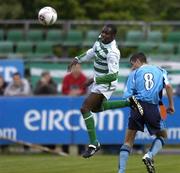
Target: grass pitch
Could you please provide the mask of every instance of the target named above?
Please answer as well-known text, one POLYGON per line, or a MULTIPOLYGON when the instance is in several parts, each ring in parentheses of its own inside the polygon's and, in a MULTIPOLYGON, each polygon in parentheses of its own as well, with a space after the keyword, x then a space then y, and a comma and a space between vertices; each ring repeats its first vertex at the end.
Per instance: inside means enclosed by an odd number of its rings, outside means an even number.
MULTIPOLYGON (((44 154, 40 155, 34 154, 32 155, 0 155, 0 173, 117 173, 118 161, 118 156, 106 155, 97 155, 89 159, 84 159, 79 156, 73 156, 63 157, 44 154)), ((180 155, 159 155, 155 157, 155 165, 157 173, 180 173, 180 155)), ((145 173, 147 172, 144 165, 141 160, 142 156, 140 155, 131 155, 129 158, 127 168, 127 173, 145 173)))

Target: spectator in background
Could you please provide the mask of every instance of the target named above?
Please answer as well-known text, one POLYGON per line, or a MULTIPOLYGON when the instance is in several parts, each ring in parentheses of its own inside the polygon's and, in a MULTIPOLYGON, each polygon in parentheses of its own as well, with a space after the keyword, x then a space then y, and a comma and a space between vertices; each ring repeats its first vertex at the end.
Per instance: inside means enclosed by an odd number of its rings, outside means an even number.
MULTIPOLYGON (((4 95, 7 96, 28 96, 32 94, 31 88, 29 83, 27 79, 21 77, 20 73, 18 72, 17 72, 13 74, 13 77, 12 82, 9 83, 4 92, 4 95)), ((24 145, 24 150, 28 151, 29 147, 25 146, 24 145)))
MULTIPOLYGON (((3 77, 1 75, 0 77, 0 96, 3 96, 4 94, 5 89, 7 85, 7 83, 5 82, 3 77)), ((5 145, 0 145, 0 148, 2 152, 5 152, 8 146, 9 145, 3 144, 5 145)))
MULTIPOLYGON (((34 94, 37 95, 56 95, 58 93, 57 90, 57 86, 56 82, 52 79, 52 77, 48 71, 44 71, 46 72, 42 72, 40 80, 37 82, 34 90, 34 94)), ((46 145, 42 145, 51 149, 55 149, 56 147, 57 146, 53 144, 50 144, 46 145)))
POLYGON ((12 82, 9 83, 5 90, 4 95, 7 96, 28 96, 32 94, 31 88, 29 83, 28 80, 27 80, 24 78, 22 78, 19 72, 17 72, 13 74, 13 78, 12 82))
POLYGON ((7 87, 7 84, 2 76, 0 76, 0 95, 4 95, 5 88, 7 87))
POLYGON ((87 79, 85 75, 83 74, 81 70, 81 65, 79 64, 77 64, 73 66, 72 65, 71 72, 66 75, 63 80, 62 87, 62 93, 63 95, 76 96, 82 95, 86 94, 86 89, 85 84, 87 79))
MULTIPOLYGON (((71 72, 66 75, 63 80, 62 87, 62 93, 63 95, 76 96, 82 95, 86 94, 86 83, 87 79, 85 75, 83 74, 81 70, 81 65, 79 64, 77 64, 73 66, 72 65, 71 72)), ((78 154, 82 154, 83 151, 84 153, 85 147, 84 145, 78 145, 78 154)), ((69 149, 68 145, 63 145, 62 148, 63 152, 69 153, 69 149)))
POLYGON ((37 83, 35 87, 34 94, 37 95, 56 95, 57 93, 57 85, 53 79, 52 78, 49 72, 45 71, 47 72, 43 72, 41 75, 41 76, 40 80, 37 83))

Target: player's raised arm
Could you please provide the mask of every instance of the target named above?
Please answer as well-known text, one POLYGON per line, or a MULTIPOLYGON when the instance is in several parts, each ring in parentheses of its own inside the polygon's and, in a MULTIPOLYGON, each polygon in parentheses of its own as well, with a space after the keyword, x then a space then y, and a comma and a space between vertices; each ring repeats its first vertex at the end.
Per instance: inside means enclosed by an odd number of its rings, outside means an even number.
POLYGON ((93 48, 92 48, 88 50, 84 53, 78 56, 76 56, 68 66, 68 70, 69 72, 72 66, 77 64, 78 63, 84 62, 85 61, 89 61, 93 56, 94 58, 94 52, 93 48))

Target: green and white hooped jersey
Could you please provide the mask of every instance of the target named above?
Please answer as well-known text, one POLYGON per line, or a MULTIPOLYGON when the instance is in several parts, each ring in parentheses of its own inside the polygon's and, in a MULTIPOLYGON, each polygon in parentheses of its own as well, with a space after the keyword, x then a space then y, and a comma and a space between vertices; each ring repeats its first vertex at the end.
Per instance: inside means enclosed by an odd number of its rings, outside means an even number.
POLYGON ((116 42, 114 39, 111 43, 107 44, 103 44, 102 42, 98 41, 97 40, 91 49, 90 49, 85 53, 77 57, 76 57, 79 61, 80 63, 84 61, 87 61, 93 58, 94 58, 94 77, 98 77, 103 76, 110 74, 118 73, 119 72, 119 68, 120 52, 118 48, 117 47, 116 42))

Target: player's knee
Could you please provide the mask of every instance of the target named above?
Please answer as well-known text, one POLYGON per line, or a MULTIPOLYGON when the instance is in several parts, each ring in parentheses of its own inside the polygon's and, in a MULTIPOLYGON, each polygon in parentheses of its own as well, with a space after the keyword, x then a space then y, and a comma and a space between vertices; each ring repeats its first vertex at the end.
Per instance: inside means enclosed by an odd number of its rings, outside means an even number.
POLYGON ((129 145, 123 144, 120 149, 120 152, 125 151, 129 153, 131 152, 131 147, 129 145))
POLYGON ((82 115, 83 113, 84 115, 85 111, 84 107, 81 107, 80 109, 82 115))
POLYGON ((164 130, 156 134, 157 139, 158 138, 161 138, 166 139, 167 137, 167 132, 164 130))
POLYGON ((162 138, 166 139, 167 137, 167 133, 164 133, 162 136, 162 138))
POLYGON ((87 107, 83 106, 83 108, 82 106, 80 110, 82 114, 84 114, 88 112, 90 112, 90 111, 87 107))
POLYGON ((96 109, 92 109, 93 114, 94 113, 96 113, 100 112, 100 109, 94 108, 96 109))

